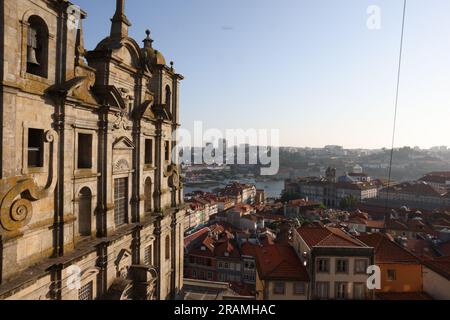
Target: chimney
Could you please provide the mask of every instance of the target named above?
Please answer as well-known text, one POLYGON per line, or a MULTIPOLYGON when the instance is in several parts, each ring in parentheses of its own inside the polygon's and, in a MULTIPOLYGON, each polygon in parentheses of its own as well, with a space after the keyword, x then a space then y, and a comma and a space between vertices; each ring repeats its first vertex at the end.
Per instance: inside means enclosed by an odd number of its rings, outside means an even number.
POLYGON ((131 25, 131 24, 125 14, 125 0, 116 0, 116 10, 115 14, 111 20, 112 21, 111 34, 111 38, 120 39, 127 37, 128 37, 128 29, 131 25))

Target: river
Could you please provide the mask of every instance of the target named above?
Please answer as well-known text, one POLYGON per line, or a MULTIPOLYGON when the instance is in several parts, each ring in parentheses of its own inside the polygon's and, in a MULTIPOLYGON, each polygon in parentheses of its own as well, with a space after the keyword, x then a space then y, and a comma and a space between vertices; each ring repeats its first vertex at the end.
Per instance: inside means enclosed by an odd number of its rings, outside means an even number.
MULTIPOLYGON (((284 188, 284 180, 264 181, 249 181, 245 180, 240 182, 245 183, 255 184, 258 189, 265 189, 267 197, 272 198, 279 198, 284 188)), ((196 186, 186 185, 184 189, 185 194, 197 191, 211 192, 215 189, 224 187, 229 183, 236 180, 225 180, 222 182, 218 182, 215 184, 212 183, 207 186, 196 186)))

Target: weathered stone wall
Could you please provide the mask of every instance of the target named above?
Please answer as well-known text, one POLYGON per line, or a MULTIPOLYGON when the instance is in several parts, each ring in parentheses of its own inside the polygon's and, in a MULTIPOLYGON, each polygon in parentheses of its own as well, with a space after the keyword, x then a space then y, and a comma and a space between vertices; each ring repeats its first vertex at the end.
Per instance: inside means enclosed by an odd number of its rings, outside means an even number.
MULTIPOLYGON (((76 300, 86 285, 92 284, 92 298, 154 298, 165 299, 172 298, 182 288, 183 270, 183 211, 178 166, 165 158, 164 141, 170 141, 178 120, 178 81, 183 78, 167 66, 149 59, 135 41, 127 36, 112 35, 101 42, 95 50, 86 54, 83 44, 82 30, 73 30, 65 26, 66 21, 57 19, 66 12, 69 3, 57 0, 5 0, 3 6, 3 37, 5 61, 2 77, 2 149, 0 191, 0 299, 55 299, 76 300), (27 49, 28 21, 31 16, 38 16, 45 22, 48 29, 48 72, 45 78, 27 72, 27 49), (115 225, 115 178, 128 178, 128 199, 127 224, 115 225), (28 167, 28 128, 44 130, 43 155, 43 167, 28 167), (92 135, 92 168, 78 168, 80 134, 92 135), (173 115, 164 112, 158 106, 166 104, 161 89, 170 86, 173 93, 173 115), (145 139, 152 139, 154 160, 150 166, 145 164, 145 139), (148 246, 153 248, 151 265, 145 265, 144 260, 148 246), (145 199, 151 199, 151 212, 145 212, 145 199), (151 190, 146 193, 145 181, 151 178, 151 190), (90 234, 81 234, 81 228, 90 228, 90 234), (166 237, 170 238, 170 247, 166 246, 166 237), (142 288, 146 288, 147 296, 142 296, 142 288)), ((122 24, 117 30, 126 30, 129 26, 120 18, 113 18, 113 24, 122 24)))

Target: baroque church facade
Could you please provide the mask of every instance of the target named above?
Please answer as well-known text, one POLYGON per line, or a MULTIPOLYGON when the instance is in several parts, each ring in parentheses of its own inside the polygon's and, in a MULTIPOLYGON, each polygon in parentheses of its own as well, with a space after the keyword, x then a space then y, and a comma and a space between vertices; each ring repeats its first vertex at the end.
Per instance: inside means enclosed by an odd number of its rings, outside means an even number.
POLYGON ((125 14, 125 0, 117 0, 109 36, 100 42, 94 50, 88 52, 84 46, 82 22, 88 15, 81 10, 77 27, 73 27, 73 5, 66 0, 5 0, 0 3, 1 23, 1 58, 0 207, 0 299, 84 300, 95 299, 174 299, 183 287, 183 189, 176 155, 172 153, 178 142, 175 133, 179 125, 179 85, 183 77, 175 72, 172 63, 168 66, 163 55, 155 49, 149 32, 141 45, 127 35, 131 24, 125 14))

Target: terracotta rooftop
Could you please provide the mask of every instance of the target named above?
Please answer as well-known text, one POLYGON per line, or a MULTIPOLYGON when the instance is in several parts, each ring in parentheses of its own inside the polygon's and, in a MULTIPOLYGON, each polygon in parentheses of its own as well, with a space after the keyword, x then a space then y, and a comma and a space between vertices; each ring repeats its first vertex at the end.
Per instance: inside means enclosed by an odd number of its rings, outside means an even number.
POLYGON ((426 182, 421 181, 419 182, 406 182, 389 187, 383 189, 384 192, 388 191, 394 193, 404 193, 416 195, 421 196, 440 197, 443 195, 434 188, 426 182))
POLYGON ((376 295, 376 299, 379 300, 386 300, 407 301, 412 301, 429 300, 433 300, 430 296, 423 292, 409 292, 401 293, 381 292, 377 292, 376 295))
POLYGON ((289 246, 275 244, 275 245, 260 247, 256 247, 255 249, 258 273, 260 278, 264 280, 281 280, 304 281, 309 281, 309 277, 305 267, 296 254, 293 248, 289 246))
POLYGON ((296 230, 302 238, 310 248, 315 247, 367 247, 366 245, 349 234, 337 228, 316 226, 311 226, 301 227, 296 230))
POLYGON ((294 206, 303 207, 308 206, 306 207, 320 205, 320 203, 313 201, 311 201, 303 199, 295 199, 297 200, 293 200, 289 201, 289 206, 294 206))
POLYGON ((256 248, 259 246, 251 243, 246 242, 241 245, 241 251, 242 255, 249 256, 253 256, 253 258, 256 254, 256 248))
POLYGON ((434 258, 439 256, 435 249, 430 241, 425 240, 421 239, 408 239, 406 242, 406 246, 409 251, 418 257, 430 257, 434 258))
POLYGON ((386 235, 379 233, 373 234, 366 234, 356 237, 370 247, 374 247, 375 251, 375 263, 411 263, 413 264, 420 263, 419 259, 408 251, 393 241, 386 235))
POLYGON ((435 272, 446 278, 448 280, 450 280, 450 257, 439 257, 441 258, 429 259, 424 259, 423 262, 426 266, 435 272))
POLYGON ((184 245, 186 246, 192 242, 200 238, 201 237, 206 237, 206 235, 210 232, 210 228, 206 227, 184 238, 184 245))
POLYGON ((448 257, 450 257, 450 241, 448 241, 441 244, 437 247, 437 251, 443 256, 448 257))
POLYGON ((427 182, 445 184, 449 179, 450 181, 450 172, 432 172, 425 175, 425 176, 420 179, 420 181, 424 181, 427 182))
POLYGON ((385 221, 383 220, 368 220, 367 223, 367 227, 379 229, 384 229, 385 227, 385 221))

